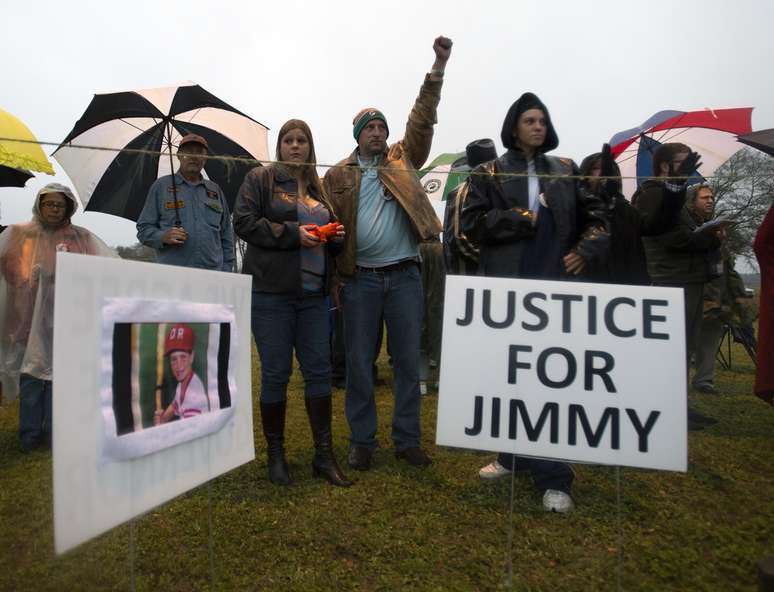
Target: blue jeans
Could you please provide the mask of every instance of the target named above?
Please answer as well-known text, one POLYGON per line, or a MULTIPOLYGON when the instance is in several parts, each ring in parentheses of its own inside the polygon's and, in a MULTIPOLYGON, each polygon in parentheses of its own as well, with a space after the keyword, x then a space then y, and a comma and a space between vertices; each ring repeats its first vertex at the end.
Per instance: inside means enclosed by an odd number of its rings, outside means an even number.
POLYGON ((376 449, 377 418, 372 367, 378 352, 376 350, 382 315, 386 324, 388 345, 393 361, 395 403, 392 425, 392 438, 396 450, 419 446, 420 432, 419 353, 423 303, 421 280, 418 265, 385 272, 357 270, 352 279, 343 288, 341 292, 345 329, 347 386, 345 409, 351 432, 351 444, 376 449))
POLYGON ((560 490, 570 495, 572 483, 574 479, 574 473, 569 464, 560 461, 523 457, 507 453, 499 453, 497 460, 504 467, 513 471, 530 471, 536 489, 543 494, 548 489, 560 490))
POLYGON ((287 399, 287 386, 292 370, 292 356, 294 347, 305 384, 305 396, 310 398, 329 396, 331 392, 330 365, 329 320, 327 299, 321 295, 312 295, 301 297, 295 295, 267 293, 254 290, 252 294, 252 311, 251 320, 252 330, 261 362, 261 403, 277 403, 287 399))
POLYGON ((21 374, 19 382, 20 391, 19 434, 20 442, 23 448, 30 449, 40 444, 50 445, 52 428, 52 381, 43 380, 27 374, 21 374))

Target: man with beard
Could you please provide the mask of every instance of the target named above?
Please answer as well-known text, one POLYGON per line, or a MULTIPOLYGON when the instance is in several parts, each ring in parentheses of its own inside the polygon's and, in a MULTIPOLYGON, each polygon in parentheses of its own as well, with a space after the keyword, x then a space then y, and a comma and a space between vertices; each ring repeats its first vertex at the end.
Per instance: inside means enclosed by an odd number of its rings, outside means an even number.
POLYGON ((349 466, 358 470, 370 470, 373 453, 377 446, 377 419, 372 370, 381 316, 386 323, 388 347, 393 359, 395 404, 392 426, 392 436, 396 457, 415 466, 428 466, 432 461, 420 445, 420 407, 419 362, 423 299, 419 266, 419 242, 437 239, 441 226, 416 175, 429 154, 445 67, 451 53, 452 41, 439 36, 432 45, 436 58, 430 73, 426 76, 408 120, 403 139, 388 147, 389 130, 386 118, 377 108, 366 108, 357 113, 353 121, 353 135, 358 145, 350 156, 329 170, 324 179, 325 188, 340 221, 348 230, 341 251, 336 260, 338 281, 342 284, 340 296, 345 328, 347 387, 345 409, 351 432, 349 466))

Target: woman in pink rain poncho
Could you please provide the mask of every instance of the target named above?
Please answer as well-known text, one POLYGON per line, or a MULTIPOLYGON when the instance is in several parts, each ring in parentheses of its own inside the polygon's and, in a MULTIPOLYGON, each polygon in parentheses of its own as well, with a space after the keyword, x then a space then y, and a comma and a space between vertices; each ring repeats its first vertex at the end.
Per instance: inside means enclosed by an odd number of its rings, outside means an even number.
POLYGON ((33 205, 33 216, 30 222, 11 225, 0 236, 0 375, 5 379, 18 380, 20 401, 19 433, 22 450, 28 451, 40 445, 50 445, 52 412, 51 396, 55 270, 57 251, 109 256, 114 256, 112 250, 93 234, 84 228, 72 225, 70 220, 77 208, 77 202, 71 190, 63 184, 51 183, 40 190, 33 205))

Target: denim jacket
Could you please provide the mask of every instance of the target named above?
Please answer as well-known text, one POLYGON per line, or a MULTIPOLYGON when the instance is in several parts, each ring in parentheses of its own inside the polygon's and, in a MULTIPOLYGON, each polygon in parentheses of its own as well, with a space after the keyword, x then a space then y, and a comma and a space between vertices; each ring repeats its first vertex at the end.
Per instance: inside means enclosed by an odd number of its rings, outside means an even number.
POLYGON ((178 173, 174 175, 177 195, 177 208, 172 185, 172 176, 168 175, 157 179, 150 188, 142 211, 137 222, 137 238, 143 244, 157 250, 159 263, 230 272, 234 271, 235 258, 233 229, 228 205, 219 186, 211 180, 203 179, 197 183, 189 183, 178 173), (181 245, 167 245, 162 242, 163 234, 175 226, 176 208, 183 229, 188 233, 188 239, 181 245))

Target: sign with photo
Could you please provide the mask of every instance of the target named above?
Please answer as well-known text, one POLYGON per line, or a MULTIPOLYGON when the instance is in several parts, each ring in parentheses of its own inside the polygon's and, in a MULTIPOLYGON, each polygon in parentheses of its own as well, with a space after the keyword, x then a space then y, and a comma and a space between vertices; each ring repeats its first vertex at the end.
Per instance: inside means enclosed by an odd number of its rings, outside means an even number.
POLYGON ((251 278, 244 275, 58 252, 55 303, 53 370, 54 547, 59 554, 255 458, 252 421, 250 318, 251 278))
POLYGON ((437 423, 437 444, 571 461, 683 471, 687 470, 687 426, 686 363, 683 294, 681 289, 459 276, 449 275, 446 282, 441 369, 437 423))
POLYGON ((233 375, 235 349, 231 344, 231 336, 235 331, 233 306, 218 304, 192 303, 126 298, 107 298, 103 305, 102 358, 103 362, 101 395, 105 425, 104 456, 118 460, 135 458, 209 434, 223 427, 233 414, 236 392, 233 375), (168 319, 186 319, 173 322, 168 319))

